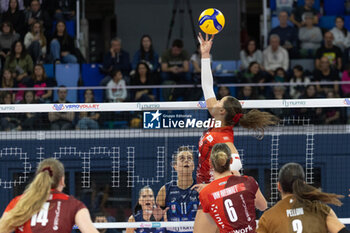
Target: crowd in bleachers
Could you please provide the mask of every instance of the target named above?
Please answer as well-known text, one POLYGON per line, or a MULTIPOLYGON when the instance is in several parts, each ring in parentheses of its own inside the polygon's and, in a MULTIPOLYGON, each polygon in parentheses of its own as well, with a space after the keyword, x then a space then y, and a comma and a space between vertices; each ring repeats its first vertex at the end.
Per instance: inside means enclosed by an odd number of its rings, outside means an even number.
MULTIPOLYGON (((197 100, 202 98, 201 88, 170 88, 160 89, 148 88, 149 85, 163 85, 200 84, 200 54, 197 46, 191 56, 184 48, 183 40, 175 39, 171 47, 159 55, 154 49, 151 36, 147 35, 142 36, 139 49, 132 55, 123 49, 121 38, 113 38, 110 43, 110 49, 105 53, 101 65, 84 64, 84 59, 74 43, 74 17, 75 1, 65 0, 3 0, 0 5, 1 15, 0 54, 2 88, 31 87, 41 88, 59 86, 61 90, 9 91, 1 91, 1 103, 39 103, 96 102, 122 102, 131 101, 135 102, 197 100), (105 91, 93 90, 79 91, 63 88, 77 85, 92 86, 107 86, 105 91), (127 86, 146 86, 140 89, 128 89, 127 86)), ((312 82, 350 80, 349 52, 350 42, 350 33, 344 26, 344 18, 340 16, 334 18, 334 26, 329 30, 321 26, 322 18, 319 0, 305 0, 302 5, 297 5, 301 1, 271 0, 271 8, 277 16, 271 21, 274 25, 269 34, 269 45, 265 48, 260 50, 258 41, 251 38, 242 42, 242 48, 236 70, 222 70, 223 63, 212 63, 216 83, 247 83, 246 87, 234 88, 221 87, 215 89, 220 98, 230 94, 240 99, 262 99, 350 97, 350 84, 336 85, 308 85, 312 82), (250 86, 249 83, 271 83, 281 84, 281 86, 250 86), (282 86, 288 82, 296 85, 282 86)), ((50 115, 45 121, 50 123, 49 129, 95 129, 101 127, 100 114, 67 116, 63 114, 50 115)), ((317 115, 320 124, 347 123, 346 109, 312 109, 306 111, 312 119, 317 115)), ((36 129, 38 114, 27 114, 23 119, 11 120, 6 118, 1 121, 1 130, 26 129, 36 129)), ((279 110, 275 112, 280 118, 291 114, 305 116, 304 110, 300 111, 279 110)))

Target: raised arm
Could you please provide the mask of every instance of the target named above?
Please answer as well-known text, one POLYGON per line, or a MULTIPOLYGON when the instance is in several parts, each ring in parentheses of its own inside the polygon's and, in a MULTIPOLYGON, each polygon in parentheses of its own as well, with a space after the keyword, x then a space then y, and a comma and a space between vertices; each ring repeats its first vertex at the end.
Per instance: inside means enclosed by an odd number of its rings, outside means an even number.
POLYGON ((213 88, 213 77, 211 69, 210 52, 212 45, 214 36, 212 36, 209 40, 209 37, 207 33, 205 40, 200 32, 198 38, 198 39, 200 43, 201 57, 201 69, 202 67, 201 76, 201 83, 203 92, 207 107, 211 115, 213 116, 213 115, 217 101, 213 88))
POLYGON ((156 200, 157 205, 161 207, 162 208, 164 208, 166 204, 165 202, 166 196, 166 191, 165 186, 162 186, 157 195, 156 200))
MULTIPOLYGON (((126 228, 126 233, 134 233, 135 229, 133 228, 126 228)), ((128 220, 128 222, 135 222, 135 220, 133 216, 131 215, 128 220)))

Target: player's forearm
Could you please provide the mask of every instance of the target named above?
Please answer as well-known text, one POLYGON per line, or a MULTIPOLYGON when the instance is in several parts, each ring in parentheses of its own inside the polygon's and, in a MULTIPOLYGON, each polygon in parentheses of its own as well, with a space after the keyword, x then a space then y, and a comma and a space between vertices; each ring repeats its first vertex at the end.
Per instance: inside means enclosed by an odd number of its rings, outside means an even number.
POLYGON ((213 77, 210 65, 211 65, 209 56, 208 58, 202 58, 201 61, 202 68, 201 77, 201 83, 204 96, 205 100, 212 98, 215 98, 215 94, 213 88, 213 77))

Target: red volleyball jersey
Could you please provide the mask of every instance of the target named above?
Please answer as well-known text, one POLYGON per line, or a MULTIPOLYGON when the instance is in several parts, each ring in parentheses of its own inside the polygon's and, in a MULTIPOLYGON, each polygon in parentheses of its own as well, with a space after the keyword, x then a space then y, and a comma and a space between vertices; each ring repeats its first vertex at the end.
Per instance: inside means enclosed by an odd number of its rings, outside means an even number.
POLYGON ((205 213, 209 213, 216 223, 221 233, 246 232, 255 232, 256 227, 255 204, 255 196, 258 189, 258 185, 254 178, 246 176, 228 176, 213 181, 209 184, 200 192, 199 196, 201 207, 205 213))
MULTIPOLYGON (((17 228, 16 229, 15 233, 50 233, 54 232, 65 233, 71 233, 73 227, 75 223, 75 216, 78 211, 86 207, 82 202, 76 199, 72 196, 69 196, 59 191, 53 190, 48 201, 44 203, 42 209, 37 213, 32 216, 24 225, 17 228)), ((21 195, 14 198, 9 204, 5 210, 7 212, 14 208, 17 203, 20 199, 22 195, 21 195)))
POLYGON ((227 127, 212 128, 203 133, 202 137, 200 138, 199 145, 199 158, 197 170, 197 183, 210 183, 213 179, 209 161, 212 148, 215 144, 220 143, 225 143, 229 142, 234 143, 234 134, 232 126, 225 126, 227 127))

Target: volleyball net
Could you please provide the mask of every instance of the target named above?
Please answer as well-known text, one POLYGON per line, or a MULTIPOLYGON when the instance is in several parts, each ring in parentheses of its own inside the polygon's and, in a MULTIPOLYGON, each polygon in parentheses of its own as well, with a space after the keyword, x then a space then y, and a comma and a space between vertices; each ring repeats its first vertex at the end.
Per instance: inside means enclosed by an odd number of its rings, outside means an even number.
MULTIPOLYGON (((55 157, 65 164, 66 193, 72 194, 85 203, 93 218, 103 215, 108 223, 96 223, 99 228, 158 228, 171 227, 179 232, 191 229, 197 206, 196 200, 185 198, 183 202, 169 203, 168 216, 175 216, 178 212, 184 216, 183 221, 168 218, 168 223, 162 219, 150 218, 151 222, 146 221, 126 223, 135 210, 136 203, 140 203, 140 190, 147 185, 153 192, 153 196, 142 200, 142 205, 155 205, 163 185, 172 181, 171 186, 177 186, 179 169, 175 169, 173 155, 178 153, 179 148, 187 148, 193 153, 194 165, 192 176, 187 176, 191 182, 195 180, 198 160, 198 145, 200 138, 208 127, 216 127, 209 115, 204 101, 189 102, 87 103, 0 105, 1 114, 0 151, 1 168, 0 187, 0 208, 2 212, 9 201, 15 196, 21 194, 32 178, 38 163, 47 157, 55 157)), ((241 101, 244 110, 257 109, 270 112, 280 118, 280 123, 266 130, 262 139, 258 141, 256 133, 238 126, 234 128, 234 143, 240 154, 243 166, 241 174, 253 176, 257 181, 270 207, 280 199, 277 188, 278 170, 286 162, 298 162, 305 168, 306 182, 320 188, 324 191, 345 195, 342 207, 332 207, 345 224, 350 224, 350 204, 348 197, 350 175, 347 168, 350 163, 350 127, 347 123, 350 117, 350 98, 329 99, 257 100, 241 101)), ((257 211, 257 220, 261 213, 257 211)))

